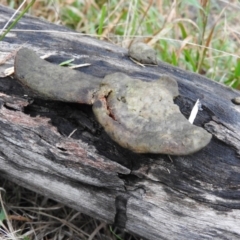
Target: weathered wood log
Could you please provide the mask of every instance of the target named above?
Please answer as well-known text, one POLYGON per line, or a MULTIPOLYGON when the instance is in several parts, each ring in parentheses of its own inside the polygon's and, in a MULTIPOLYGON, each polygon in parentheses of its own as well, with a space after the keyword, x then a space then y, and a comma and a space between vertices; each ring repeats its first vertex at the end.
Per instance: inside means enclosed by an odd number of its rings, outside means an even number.
MULTIPOLYGON (((195 154, 184 156, 173 156, 146 154, 137 154, 121 147, 111 140, 96 121, 89 106, 85 105, 48 101, 39 98, 19 84, 14 78, 4 77, 0 78, 0 176, 63 203, 89 215, 120 227, 148 239, 240 239, 240 231, 240 106, 232 102, 240 93, 203 77, 160 62, 157 67, 141 67, 129 60, 126 49, 73 32, 62 27, 51 24, 32 17, 24 17, 12 32, 0 44, 1 59, 23 45, 34 50, 40 55, 51 53, 50 61, 56 63, 74 57, 76 63, 88 63, 92 65, 79 70, 94 76, 101 77, 117 71, 147 81, 153 81, 163 74, 175 77, 179 86, 180 95, 176 100, 183 114, 188 117, 196 100, 201 99, 203 110, 199 112, 195 124, 204 128, 214 135, 208 146, 195 154)), ((0 6, 1 28, 10 17, 12 10, 0 6)), ((13 58, 0 67, 1 72, 8 66, 13 66, 13 58)))

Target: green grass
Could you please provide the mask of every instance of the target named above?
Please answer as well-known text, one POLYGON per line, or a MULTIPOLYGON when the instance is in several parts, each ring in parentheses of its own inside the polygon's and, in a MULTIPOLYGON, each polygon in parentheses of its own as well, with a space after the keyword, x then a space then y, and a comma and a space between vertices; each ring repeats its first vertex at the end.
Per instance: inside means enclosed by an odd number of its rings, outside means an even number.
POLYGON ((10 29, 13 29, 18 22, 24 15, 33 5, 35 2, 35 0, 33 0, 28 4, 27 4, 26 8, 21 11, 20 13, 13 21, 9 26, 5 26, 7 27, 6 30, 6 31, 2 32, 4 33, 0 35, 0 41, 2 41, 7 34, 12 30, 10 29))
MULTIPOLYGON (((49 21, 62 24, 76 30, 102 39, 107 40, 127 48, 134 38, 145 38, 145 42, 152 46, 156 49, 159 58, 163 61, 190 71, 204 75, 209 78, 216 81, 222 82, 232 87, 240 89, 239 64, 238 59, 240 55, 239 40, 239 31, 237 24, 240 5, 236 0, 227 5, 219 0, 206 0, 158 1, 130 0, 132 1, 104 0, 87 1, 77 0, 44 0, 36 2, 29 12, 36 16, 45 18, 49 21)), ((19 7, 13 0, 5 0, 6 4, 12 7, 19 7)))
MULTIPOLYGON (((238 17, 240 9, 239 1, 235 0, 228 5, 219 0, 195 0, 169 1, 165 0, 159 1, 132 0, 128 1, 120 0, 97 0, 93 1, 71 0, 36 0, 34 5, 29 9, 27 9, 28 13, 55 23, 64 25, 82 33, 88 34, 104 40, 110 41, 127 48, 134 38, 144 38, 145 42, 155 48, 159 58, 163 61, 190 71, 201 74, 213 80, 224 83, 234 88, 240 89, 240 54, 238 17)), ((0 231, 0 239, 20 239, 31 240, 35 234, 45 231, 46 237, 48 229, 54 229, 51 235, 60 236, 62 230, 72 233, 83 239, 87 239, 102 223, 84 216, 76 211, 10 183, 5 188, 8 194, 0 204, 0 229, 5 229, 7 234, 3 235, 0 231), (11 231, 11 229, 23 229, 17 232, 11 231), (28 218, 35 224, 27 223, 28 218), (12 220, 6 217, 11 216, 12 220)), ((108 227, 102 227, 101 231, 111 239, 138 239, 119 232, 108 227)), ((6 0, 0 2, 16 9, 21 1, 6 0)), ((26 9, 32 1, 27 0, 24 7, 26 9)), ((2 193, 0 190, 0 198, 2 193)))

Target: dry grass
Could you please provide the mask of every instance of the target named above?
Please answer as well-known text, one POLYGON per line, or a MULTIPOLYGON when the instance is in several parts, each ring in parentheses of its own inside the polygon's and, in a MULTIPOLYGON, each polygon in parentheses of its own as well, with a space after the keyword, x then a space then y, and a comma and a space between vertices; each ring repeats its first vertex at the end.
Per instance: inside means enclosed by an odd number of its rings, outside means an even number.
MULTIPOLYGON (((240 89, 240 63, 239 59, 240 53, 240 31, 238 23, 238 17, 240 9, 239 1, 210 0, 193 1, 139 0, 121 1, 113 0, 106 1, 102 0, 37 0, 28 13, 58 24, 62 24, 87 34, 127 47, 134 38, 144 38, 146 42, 155 48, 161 60, 188 70, 202 74, 214 80, 222 82, 232 87, 240 89)), ((4 200, 1 204, 2 208, 0 215, 0 239, 7 239, 118 239, 105 224, 90 218, 76 211, 14 184, 0 179, 1 186, 7 192, 1 191, 0 193, 4 200)), ((2 0, 1 3, 12 7, 17 8, 22 1, 2 0)), ((122 232, 115 229, 122 239, 137 239, 122 232)), ((31 1, 27 0, 26 4, 31 1)))
MULTIPOLYGON (((239 1, 235 0, 228 1, 226 0, 194 0, 190 1, 186 0, 179 1, 153 0, 133 0, 129 1, 123 0, 118 1, 116 0, 84 0, 37 0, 30 11, 31 14, 48 20, 49 21, 65 25, 83 33, 87 34, 111 41, 122 46, 127 47, 134 38, 144 38, 147 43, 155 48, 158 53, 159 58, 166 62, 180 67, 187 70, 203 74, 214 80, 222 82, 235 88, 240 88, 240 62, 238 61, 240 54, 240 29, 237 23, 240 7, 239 1)), ((4 0, 6 4, 16 8, 22 1, 4 0)), ((25 0, 28 4, 30 0, 25 0)))
POLYGON ((91 240, 95 239, 104 240, 109 240, 126 239, 132 240, 141 238, 136 238, 115 228, 111 231, 110 226, 97 220, 92 218, 43 196, 0 178, 0 199, 0 239, 3 240, 9 239, 14 240, 22 239, 27 240, 33 239, 40 240, 42 239, 47 240, 69 239, 80 240, 86 239, 91 240))

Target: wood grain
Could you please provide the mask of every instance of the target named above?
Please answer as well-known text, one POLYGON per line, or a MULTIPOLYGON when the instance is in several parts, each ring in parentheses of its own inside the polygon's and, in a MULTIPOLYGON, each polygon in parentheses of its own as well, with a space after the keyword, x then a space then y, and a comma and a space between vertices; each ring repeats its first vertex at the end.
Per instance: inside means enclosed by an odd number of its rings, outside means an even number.
MULTIPOLYGON (((238 91, 233 90, 199 75, 188 72, 161 62, 156 66, 142 68, 129 60, 126 49, 73 32, 62 27, 51 24, 32 17, 24 17, 14 30, 0 45, 0 59, 23 45, 34 50, 40 55, 51 53, 50 62, 56 63, 75 57, 75 63, 92 63, 89 67, 80 68, 82 72, 101 78, 108 74, 119 71, 146 81, 153 81, 163 74, 175 77, 178 83, 180 95, 176 100, 183 114, 188 117, 196 100, 201 99, 203 111, 199 112, 195 124, 204 128, 213 134, 213 138, 208 146, 196 153, 188 156, 174 156, 143 154, 135 154, 119 146, 111 140, 95 120, 91 108, 85 105, 48 101, 38 98, 10 77, 2 77, 0 83, 0 176, 63 203, 91 216, 121 227, 132 233, 138 234, 147 239, 240 239, 240 159, 239 155, 240 143, 240 108, 230 100, 240 95, 238 91)), ((2 20, 10 19, 11 10, 0 6, 0 15, 2 20)), ((6 64, 0 66, 0 73, 14 62, 10 59, 6 64)), ((0 24, 3 28, 4 20, 0 24)))

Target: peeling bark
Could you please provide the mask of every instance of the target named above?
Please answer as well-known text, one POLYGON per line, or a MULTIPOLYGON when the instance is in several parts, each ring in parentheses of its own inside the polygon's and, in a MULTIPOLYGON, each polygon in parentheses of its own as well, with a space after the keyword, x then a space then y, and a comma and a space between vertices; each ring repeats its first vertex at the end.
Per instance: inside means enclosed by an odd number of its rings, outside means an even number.
MULTIPOLYGON (((162 63, 156 66, 142 68, 129 60, 127 50, 114 45, 85 36, 78 35, 62 27, 47 23, 31 17, 24 17, 15 29, 25 29, 54 30, 54 32, 28 32, 14 31, 0 43, 0 59, 4 57, 15 49, 24 44, 41 54, 53 53, 49 61, 56 63, 74 57, 77 63, 91 63, 91 67, 82 68, 83 73, 102 78, 108 74, 120 71, 132 77, 148 81, 156 81, 163 73, 173 77, 178 81, 180 95, 175 101, 184 115, 188 117, 196 100, 201 99, 203 111, 199 112, 195 123, 213 134, 213 138, 208 146, 194 154, 186 156, 171 156, 155 154, 137 154, 121 147, 111 140, 97 122, 89 106, 40 99, 9 77, 2 77, 0 83, 0 176, 10 180, 106 222, 120 226, 128 231, 149 239, 240 239, 240 159, 239 155, 240 135, 240 106, 233 103, 232 99, 239 97, 240 93, 203 77, 162 63)), ((12 11, 0 6, 1 19, 9 19, 12 11)), ((0 71, 14 64, 12 59, 0 67, 0 71)), ((5 22, 0 22, 2 28, 5 22)))
POLYGON ((220 121, 219 119, 213 118, 216 121, 211 121, 205 124, 205 128, 216 137, 216 138, 225 143, 230 147, 236 148, 235 149, 239 156, 240 154, 240 135, 238 131, 231 125, 220 121))

